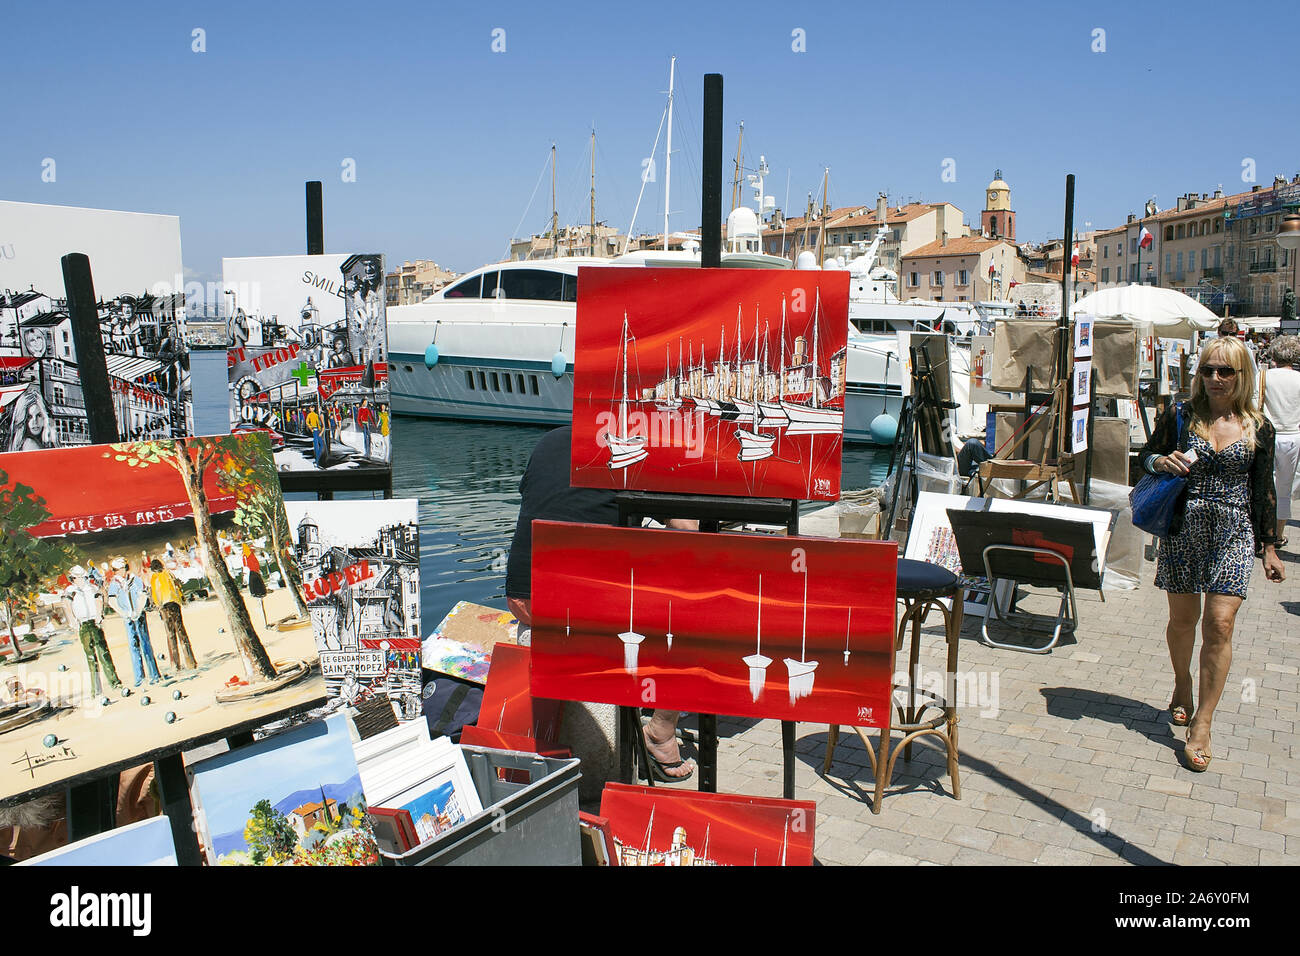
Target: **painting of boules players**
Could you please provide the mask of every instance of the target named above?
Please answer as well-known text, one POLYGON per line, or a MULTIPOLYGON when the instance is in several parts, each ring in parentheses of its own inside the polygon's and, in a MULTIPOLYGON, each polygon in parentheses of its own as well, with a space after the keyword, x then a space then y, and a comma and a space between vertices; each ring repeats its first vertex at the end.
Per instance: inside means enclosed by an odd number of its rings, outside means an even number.
POLYGON ((224 735, 229 730, 323 704, 325 692, 303 588, 268 439, 262 433, 91 446, 0 455, 0 802, 98 770, 120 766, 142 755, 224 735))
POLYGON ((391 423, 389 401, 383 257, 376 254, 359 254, 223 259, 223 280, 230 316, 231 346, 227 356, 232 431, 264 431, 270 434, 279 471, 389 471, 391 459, 391 423))

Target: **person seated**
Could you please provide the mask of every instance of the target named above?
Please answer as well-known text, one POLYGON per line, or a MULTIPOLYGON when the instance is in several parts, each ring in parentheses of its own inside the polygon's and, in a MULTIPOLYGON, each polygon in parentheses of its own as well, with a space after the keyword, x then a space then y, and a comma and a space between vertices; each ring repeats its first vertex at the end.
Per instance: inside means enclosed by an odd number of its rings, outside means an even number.
MULTIPOLYGON (((618 523, 616 492, 612 490, 574 487, 570 485, 571 425, 547 432, 536 445, 519 486, 522 498, 518 519, 507 562, 506 594, 509 608, 524 628, 531 628, 531 583, 532 523, 534 519, 613 525, 618 523)), ((654 779, 668 782, 687 780, 694 772, 694 761, 681 759, 677 735, 678 711, 657 709, 643 730, 654 779)), ((698 530, 698 522, 688 519, 671 519, 668 526, 681 530, 698 530)), ((520 644, 525 643, 522 630, 520 644)))

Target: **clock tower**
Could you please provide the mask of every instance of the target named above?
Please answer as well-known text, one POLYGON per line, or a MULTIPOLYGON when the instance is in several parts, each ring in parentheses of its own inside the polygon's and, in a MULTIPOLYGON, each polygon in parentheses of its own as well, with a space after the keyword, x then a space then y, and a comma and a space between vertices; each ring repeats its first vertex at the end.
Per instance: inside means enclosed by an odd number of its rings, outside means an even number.
POLYGON ((1002 238, 1015 242, 1015 213, 1011 207, 1009 186, 1002 178, 1002 170, 995 170, 995 176, 986 189, 986 204, 981 217, 982 232, 992 238, 1002 238))

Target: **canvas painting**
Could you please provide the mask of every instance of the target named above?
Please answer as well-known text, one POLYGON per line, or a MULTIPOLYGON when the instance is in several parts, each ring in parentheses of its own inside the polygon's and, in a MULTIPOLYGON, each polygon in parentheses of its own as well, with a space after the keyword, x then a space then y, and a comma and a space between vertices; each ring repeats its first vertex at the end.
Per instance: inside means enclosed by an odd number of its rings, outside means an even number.
POLYGON ((1090 406, 1084 406, 1073 410, 1071 414, 1071 451, 1076 454, 1086 451, 1088 447, 1088 422, 1090 414, 1090 406))
POLYGON ((389 701, 399 721, 421 718, 419 530, 416 499, 286 502, 297 562, 301 569, 323 674, 334 706, 352 706, 377 697, 389 701))
POLYGON ((170 819, 165 816, 158 816, 107 831, 16 864, 22 866, 98 867, 103 866, 178 866, 170 819))
POLYGON ((156 751, 177 750, 325 702, 325 690, 269 445, 264 435, 221 436, 0 454, 0 652, 6 661, 0 675, 0 800, 57 785, 82 774, 116 768, 156 751))
POLYGON ((0 452, 89 445, 85 406, 61 263, 63 254, 86 253, 90 263, 111 394, 121 440, 164 439, 192 434, 192 399, 187 348, 179 221, 178 217, 27 203, 0 202, 3 247, 0 256, 0 452))
POLYGON ((1094 320, 1091 315, 1083 314, 1076 314, 1074 318, 1074 345, 1073 354, 1076 359, 1091 359, 1093 352, 1093 330, 1094 320))
POLYGON ((352 749, 346 717, 335 714, 325 720, 303 725, 274 737, 198 762, 190 770, 191 794, 208 865, 378 865, 378 845, 368 820, 368 809, 352 749))
POLYGON ((606 819, 619 866, 813 866, 816 802, 654 788, 611 783, 602 792, 600 816, 606 819))
POLYGON ((1073 365, 1073 375, 1072 382, 1073 402, 1075 406, 1092 404, 1091 391, 1092 367, 1091 359, 1076 359, 1073 365))
POLYGON ((576 342, 571 483, 583 487, 830 500, 839 498, 847 357, 848 273, 722 269, 591 269, 579 269, 576 342))
POLYGON ((502 644, 516 644, 519 623, 511 613, 464 601, 456 604, 423 642, 421 663, 424 668, 480 684, 486 682, 495 647, 502 644))
POLYGON ((947 509, 952 508, 983 510, 988 506, 985 499, 923 491, 919 494, 911 517, 904 557, 938 565, 959 576, 964 592, 963 610, 968 613, 982 613, 987 604, 989 591, 987 579, 982 575, 983 567, 968 572, 963 568, 947 509))
POLYGON ((532 696, 694 712, 879 727, 887 725, 893 665, 897 547, 893 542, 702 533, 535 521, 533 563, 532 696))
POLYGON ((374 254, 223 259, 223 279, 229 300, 231 347, 228 354, 231 430, 263 430, 271 434, 280 471, 356 470, 386 472, 391 467, 391 432, 383 256, 374 254))

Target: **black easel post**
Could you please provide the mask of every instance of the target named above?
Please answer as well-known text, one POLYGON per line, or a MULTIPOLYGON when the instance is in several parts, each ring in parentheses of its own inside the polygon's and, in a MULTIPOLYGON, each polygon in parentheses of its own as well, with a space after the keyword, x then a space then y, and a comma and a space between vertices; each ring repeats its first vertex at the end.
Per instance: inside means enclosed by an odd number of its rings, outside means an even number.
POLYGON ((322 183, 318 181, 308 181, 306 185, 306 221, 307 255, 324 255, 323 227, 323 206, 322 183))
MULTIPOLYGON (((95 292, 88 257, 80 253, 70 253, 61 258, 67 304, 85 405, 88 434, 92 443, 109 443, 118 441, 119 434, 106 367, 95 292)), ((119 774, 108 774, 103 777, 68 788, 66 813, 69 841, 77 841, 115 828, 119 774)))
MULTIPOLYGON (((721 263, 723 87, 723 75, 714 73, 704 75, 703 98, 701 244, 701 268, 719 268, 721 263)), ((717 792, 717 716, 701 714, 699 718, 700 792, 717 792)))
MULTIPOLYGON (((1056 378, 1054 385, 1058 385, 1070 374, 1071 362, 1070 321, 1068 288, 1070 272, 1069 262, 1072 243, 1074 208, 1075 174, 1068 174, 1066 180, 1064 235, 1061 288, 1061 307, 1058 318, 1057 337, 1056 378)), ((1060 424, 1065 415, 1058 413, 1053 424, 1051 458, 1059 460, 1061 447, 1060 424)))

